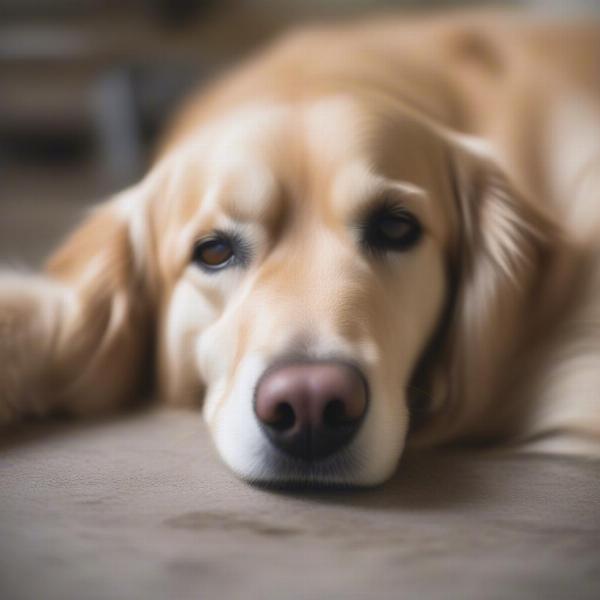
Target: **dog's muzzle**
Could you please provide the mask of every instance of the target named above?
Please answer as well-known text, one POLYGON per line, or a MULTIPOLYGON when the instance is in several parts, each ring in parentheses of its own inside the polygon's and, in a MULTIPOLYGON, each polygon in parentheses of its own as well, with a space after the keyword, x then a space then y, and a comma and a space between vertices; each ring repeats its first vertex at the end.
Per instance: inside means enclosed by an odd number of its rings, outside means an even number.
POLYGON ((300 361, 276 365, 265 372, 259 381, 255 391, 254 406, 255 413, 262 430, 273 446, 289 456, 305 461, 316 461, 335 453, 348 444, 360 428, 368 408, 368 386, 365 378, 356 367, 341 362, 329 361, 300 361))

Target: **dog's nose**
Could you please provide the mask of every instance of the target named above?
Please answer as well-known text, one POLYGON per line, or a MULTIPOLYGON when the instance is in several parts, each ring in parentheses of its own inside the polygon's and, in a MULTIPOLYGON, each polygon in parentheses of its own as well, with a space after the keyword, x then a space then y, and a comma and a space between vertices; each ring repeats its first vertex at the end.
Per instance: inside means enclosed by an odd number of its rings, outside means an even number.
POLYGON ((347 444, 359 428, 366 411, 368 399, 366 380, 356 368, 339 362, 311 362, 307 363, 290 363, 267 371, 258 384, 255 397, 255 412, 266 435, 277 448, 294 457, 309 461, 326 457, 347 444))

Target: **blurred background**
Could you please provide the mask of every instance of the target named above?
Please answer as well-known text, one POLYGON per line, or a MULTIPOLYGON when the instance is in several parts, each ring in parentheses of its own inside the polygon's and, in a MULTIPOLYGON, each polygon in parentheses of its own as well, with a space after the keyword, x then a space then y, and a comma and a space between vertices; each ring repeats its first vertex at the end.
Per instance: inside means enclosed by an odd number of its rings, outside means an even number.
POLYGON ((35 265, 79 219, 87 206, 134 181, 144 173, 153 146, 165 122, 183 96, 282 31, 303 22, 322 21, 388 9, 421 10, 497 4, 564 16, 593 13, 600 14, 600 0, 505 0, 501 2, 469 2, 457 0, 349 0, 0 0, 0 265, 35 265))

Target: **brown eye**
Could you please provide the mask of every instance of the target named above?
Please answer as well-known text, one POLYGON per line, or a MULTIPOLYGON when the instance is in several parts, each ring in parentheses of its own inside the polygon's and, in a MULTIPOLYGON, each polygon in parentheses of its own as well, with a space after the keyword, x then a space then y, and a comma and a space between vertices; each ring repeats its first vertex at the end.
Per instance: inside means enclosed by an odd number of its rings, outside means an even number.
POLYGON ((369 218, 363 229, 363 242, 370 250, 375 252, 394 251, 398 252, 410 249, 418 242, 422 235, 422 228, 418 220, 409 212, 400 208, 383 206, 376 210, 369 218))
POLYGON ((223 237, 216 237, 199 241, 194 248, 192 260, 200 266, 210 270, 221 269, 228 265, 234 257, 234 250, 231 241, 223 237))

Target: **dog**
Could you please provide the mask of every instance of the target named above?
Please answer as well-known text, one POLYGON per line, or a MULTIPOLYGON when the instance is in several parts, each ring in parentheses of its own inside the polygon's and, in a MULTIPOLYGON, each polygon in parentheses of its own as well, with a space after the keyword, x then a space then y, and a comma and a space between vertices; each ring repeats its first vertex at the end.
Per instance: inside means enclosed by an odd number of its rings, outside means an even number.
POLYGON ((600 454, 600 89, 600 26, 593 23, 561 23, 494 13, 448 15, 382 17, 341 24, 309 26, 289 34, 186 102, 166 135, 155 163, 142 181, 99 206, 50 259, 43 275, 4 272, 0 279, 0 416, 3 423, 57 411, 87 416, 123 407, 151 383, 164 402, 199 405, 221 458, 241 479, 264 484, 371 486, 390 478, 407 443, 420 447, 450 443, 509 444, 538 451, 595 456, 600 454))

